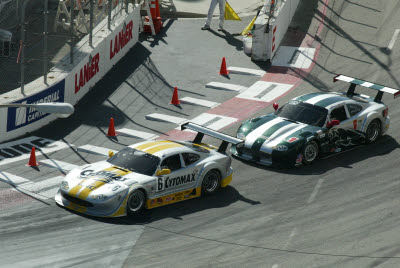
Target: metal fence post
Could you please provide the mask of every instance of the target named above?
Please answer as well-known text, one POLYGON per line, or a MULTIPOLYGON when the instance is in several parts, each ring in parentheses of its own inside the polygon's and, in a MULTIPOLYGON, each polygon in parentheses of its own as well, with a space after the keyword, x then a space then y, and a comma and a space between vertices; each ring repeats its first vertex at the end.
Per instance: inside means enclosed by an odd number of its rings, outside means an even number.
POLYGON ((73 28, 74 20, 74 10, 75 0, 71 0, 70 3, 71 7, 70 8, 71 12, 70 19, 70 63, 73 64, 73 56, 74 38, 74 32, 73 28))
POLYGON ((111 16, 112 4, 112 0, 108 0, 108 29, 111 30, 111 16))
POLYGON ((44 33, 43 31, 44 39, 43 58, 43 73, 44 83, 47 84, 47 73, 48 65, 47 61, 48 37, 48 0, 44 0, 44 33))
POLYGON ((128 13, 128 4, 129 4, 128 0, 125 0, 125 11, 127 15, 128 13))
POLYGON ((89 32, 90 30, 89 35, 89 44, 92 48, 93 34, 93 24, 94 10, 93 12, 94 7, 93 0, 90 0, 90 24, 89 28, 90 26, 89 32))

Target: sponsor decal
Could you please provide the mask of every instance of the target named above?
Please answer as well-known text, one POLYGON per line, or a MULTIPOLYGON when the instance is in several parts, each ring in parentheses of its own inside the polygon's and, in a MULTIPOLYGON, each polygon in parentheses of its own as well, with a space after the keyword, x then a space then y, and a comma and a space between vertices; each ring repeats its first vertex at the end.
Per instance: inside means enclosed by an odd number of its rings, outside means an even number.
POLYGON ((168 202, 172 200, 173 199, 172 196, 167 196, 169 197, 166 197, 165 201, 168 202))
POLYGON ((102 182, 110 183, 113 181, 118 181, 123 182, 121 181, 126 181, 127 179, 122 177, 121 174, 119 174, 115 172, 104 170, 96 172, 93 171, 95 170, 85 170, 80 173, 80 177, 81 179, 85 179, 89 177, 92 179, 99 181, 104 181, 102 182))
POLYGON ((162 204, 163 203, 163 199, 161 198, 157 198, 157 204, 162 204))
POLYGON ((160 191, 164 190, 181 185, 188 184, 195 182, 196 178, 197 170, 194 170, 193 173, 186 175, 176 177, 172 178, 168 177, 164 178, 165 177, 160 177, 158 178, 157 187, 157 191, 160 191))
POLYGON ((295 162, 297 166, 298 165, 301 164, 303 160, 303 155, 301 154, 300 153, 297 157, 295 162))
POLYGON ((124 48, 127 43, 132 39, 133 21, 131 20, 128 24, 124 25, 123 29, 121 29, 121 31, 115 35, 114 41, 114 43, 112 38, 110 41, 110 60, 117 54, 118 54, 120 50, 124 48))
POLYGON ((294 137, 292 137, 287 140, 290 144, 291 143, 298 140, 298 138, 294 137))
POLYGON ((151 205, 154 205, 156 202, 156 200, 154 199, 151 200, 151 205))
POLYGON ((0 145, 0 165, 2 165, 28 158, 30 157, 32 147, 36 147, 36 153, 42 152, 43 153, 48 153, 60 150, 69 147, 66 143, 38 137, 34 136, 26 138, 6 143, 0 145))
POLYGON ((98 52, 94 57, 90 56, 89 59, 88 63, 81 68, 80 71, 75 74, 75 94, 88 82, 99 72, 99 66, 100 56, 98 52))
MULTIPOLYGON (((49 115, 48 113, 42 113, 37 111, 36 108, 26 107, 9 107, 7 115, 7 132, 9 132, 37 121, 49 115)), ((14 104, 34 104, 54 102, 64 102, 65 80, 62 81, 43 91, 32 96, 25 98, 13 103, 14 104)))

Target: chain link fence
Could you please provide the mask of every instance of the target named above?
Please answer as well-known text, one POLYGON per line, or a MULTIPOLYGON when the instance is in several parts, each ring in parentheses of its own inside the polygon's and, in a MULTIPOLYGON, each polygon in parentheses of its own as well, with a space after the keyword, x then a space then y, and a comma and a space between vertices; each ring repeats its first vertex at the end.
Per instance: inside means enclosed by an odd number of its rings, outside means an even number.
POLYGON ((91 42, 90 31, 107 16, 110 24, 114 17, 120 13, 125 11, 129 2, 135 3, 139 1, 123 0, 0 0, 0 95, 20 87, 23 94, 24 85, 42 76, 45 83, 48 71, 67 54, 71 55, 73 60, 73 52, 71 48, 89 33, 89 42, 91 42), (113 17, 108 16, 114 8, 113 17))

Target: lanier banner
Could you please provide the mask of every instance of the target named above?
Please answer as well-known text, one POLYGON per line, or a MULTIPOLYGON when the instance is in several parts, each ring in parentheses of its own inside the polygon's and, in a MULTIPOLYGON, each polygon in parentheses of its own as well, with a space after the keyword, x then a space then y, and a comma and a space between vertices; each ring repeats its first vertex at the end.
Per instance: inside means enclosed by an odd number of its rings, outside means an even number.
MULTIPOLYGON (((7 123, 7 132, 23 127, 39 120, 49 115, 48 113, 40 113, 34 108, 20 107, 22 108, 8 108, 7 123)), ((29 97, 20 100, 13 103, 31 104, 35 104, 49 102, 64 102, 65 84, 65 80, 63 80, 49 88, 41 92, 29 97)))

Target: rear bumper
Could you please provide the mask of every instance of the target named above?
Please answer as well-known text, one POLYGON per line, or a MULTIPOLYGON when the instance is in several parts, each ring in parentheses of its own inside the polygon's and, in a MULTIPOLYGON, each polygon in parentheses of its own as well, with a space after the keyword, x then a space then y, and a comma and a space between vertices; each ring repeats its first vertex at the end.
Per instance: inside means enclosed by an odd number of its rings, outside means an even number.
POLYGON ((233 170, 230 166, 230 169, 227 177, 221 180, 221 187, 225 187, 230 184, 231 180, 232 182, 233 174, 233 170))

